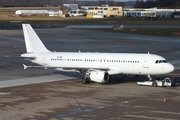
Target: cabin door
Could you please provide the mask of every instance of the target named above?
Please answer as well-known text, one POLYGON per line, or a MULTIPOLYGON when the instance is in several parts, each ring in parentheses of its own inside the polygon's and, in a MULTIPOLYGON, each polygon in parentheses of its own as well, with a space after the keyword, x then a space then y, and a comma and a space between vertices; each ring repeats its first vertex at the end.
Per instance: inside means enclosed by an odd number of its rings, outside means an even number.
POLYGON ((48 54, 45 54, 43 57, 43 66, 48 66, 47 61, 48 54))
POLYGON ((149 68, 149 57, 144 57, 143 69, 144 68, 149 68))

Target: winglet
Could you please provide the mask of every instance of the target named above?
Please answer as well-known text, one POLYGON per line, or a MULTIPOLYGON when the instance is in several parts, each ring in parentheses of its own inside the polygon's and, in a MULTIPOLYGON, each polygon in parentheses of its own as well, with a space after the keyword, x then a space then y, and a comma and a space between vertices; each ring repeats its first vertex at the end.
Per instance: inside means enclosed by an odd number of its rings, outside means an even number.
POLYGON ((27 67, 25 64, 23 64, 24 68, 24 70, 27 69, 28 65, 27 67))

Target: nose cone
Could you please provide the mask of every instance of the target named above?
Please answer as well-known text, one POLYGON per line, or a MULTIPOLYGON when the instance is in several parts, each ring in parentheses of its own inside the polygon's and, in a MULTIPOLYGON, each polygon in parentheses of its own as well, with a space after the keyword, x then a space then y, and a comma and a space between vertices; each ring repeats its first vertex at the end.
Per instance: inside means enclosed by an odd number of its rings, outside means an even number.
POLYGON ((168 73, 170 73, 174 71, 174 66, 173 65, 169 63, 168 67, 167 68, 168 73))

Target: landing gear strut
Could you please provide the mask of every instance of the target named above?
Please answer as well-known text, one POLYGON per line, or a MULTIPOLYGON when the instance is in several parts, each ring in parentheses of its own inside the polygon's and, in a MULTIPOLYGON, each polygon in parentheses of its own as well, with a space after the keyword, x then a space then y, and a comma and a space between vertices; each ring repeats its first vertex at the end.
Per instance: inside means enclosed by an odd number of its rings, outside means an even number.
POLYGON ((89 74, 85 74, 83 79, 81 80, 82 84, 85 84, 90 82, 90 79, 89 74))
POLYGON ((84 78, 81 80, 82 84, 85 84, 90 82, 90 80, 86 78, 87 79, 84 78))
POLYGON ((147 75, 147 76, 149 79, 150 82, 152 80, 152 76, 151 75, 147 75))

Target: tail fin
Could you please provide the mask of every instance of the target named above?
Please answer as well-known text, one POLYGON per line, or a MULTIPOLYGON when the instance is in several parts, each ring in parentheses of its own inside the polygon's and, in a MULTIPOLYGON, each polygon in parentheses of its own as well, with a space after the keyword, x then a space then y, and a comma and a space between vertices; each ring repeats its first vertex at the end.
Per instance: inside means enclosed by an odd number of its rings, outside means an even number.
POLYGON ((22 24, 24 36, 26 48, 27 53, 32 52, 30 53, 35 52, 35 53, 38 52, 49 52, 49 51, 44 45, 38 36, 33 29, 30 24, 22 24))

